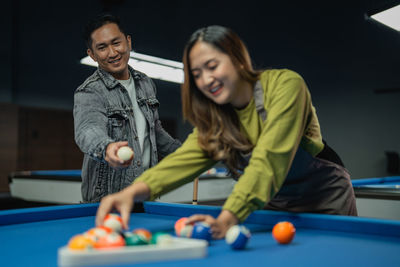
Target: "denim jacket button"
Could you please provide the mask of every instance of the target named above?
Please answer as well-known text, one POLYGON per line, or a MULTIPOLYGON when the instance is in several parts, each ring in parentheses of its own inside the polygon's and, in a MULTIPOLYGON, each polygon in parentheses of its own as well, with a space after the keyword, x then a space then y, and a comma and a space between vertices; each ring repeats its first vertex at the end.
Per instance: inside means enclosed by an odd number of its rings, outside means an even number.
POLYGON ((138 136, 135 136, 134 140, 135 138, 136 142, 138 140, 138 136))
POLYGON ((141 162, 139 161, 137 161, 137 166, 141 167, 139 166, 141 166, 141 162))

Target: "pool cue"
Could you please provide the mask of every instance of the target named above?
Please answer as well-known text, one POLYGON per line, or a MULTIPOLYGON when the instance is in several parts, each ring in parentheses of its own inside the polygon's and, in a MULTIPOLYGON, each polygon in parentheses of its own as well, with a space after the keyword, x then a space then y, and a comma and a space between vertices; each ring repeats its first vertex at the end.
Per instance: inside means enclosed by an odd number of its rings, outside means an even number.
POLYGON ((196 177, 193 182, 193 199, 192 203, 193 205, 197 205, 198 203, 198 187, 199 177, 196 177))

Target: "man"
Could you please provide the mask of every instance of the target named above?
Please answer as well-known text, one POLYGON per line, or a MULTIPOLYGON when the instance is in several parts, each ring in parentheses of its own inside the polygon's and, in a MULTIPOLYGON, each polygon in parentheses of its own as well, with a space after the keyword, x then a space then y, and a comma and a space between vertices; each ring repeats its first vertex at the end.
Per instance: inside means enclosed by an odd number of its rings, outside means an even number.
POLYGON ((98 202, 103 196, 119 191, 132 183, 134 179, 144 171, 158 162, 158 157, 163 157, 174 151, 180 146, 180 142, 174 139, 162 128, 157 109, 159 105, 156 95, 156 89, 154 83, 146 75, 135 70, 128 65, 131 48, 131 37, 122 29, 118 18, 108 14, 98 16, 87 24, 84 34, 88 49, 87 54, 98 63, 98 69, 76 90, 74 98, 75 141, 85 155, 82 170, 82 197, 84 202, 98 202), (124 161, 117 157, 117 150, 123 146, 128 146, 133 149, 134 155, 131 159, 124 161))

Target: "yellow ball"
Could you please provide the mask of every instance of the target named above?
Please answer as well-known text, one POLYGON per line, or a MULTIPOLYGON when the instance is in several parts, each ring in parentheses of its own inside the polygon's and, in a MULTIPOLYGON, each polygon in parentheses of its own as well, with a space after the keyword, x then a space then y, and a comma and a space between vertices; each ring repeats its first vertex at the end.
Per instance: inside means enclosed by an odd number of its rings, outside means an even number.
POLYGON ((69 249, 76 250, 86 250, 91 249, 95 246, 94 245, 95 242, 90 238, 81 234, 80 234, 72 237, 69 241, 68 245, 69 249))

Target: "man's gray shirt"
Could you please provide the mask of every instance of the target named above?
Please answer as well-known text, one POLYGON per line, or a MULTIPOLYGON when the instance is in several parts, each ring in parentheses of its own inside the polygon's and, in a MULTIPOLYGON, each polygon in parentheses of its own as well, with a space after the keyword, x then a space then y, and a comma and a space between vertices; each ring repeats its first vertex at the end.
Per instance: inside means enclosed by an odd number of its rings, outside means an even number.
MULTIPOLYGON (((141 160, 142 155, 135 123, 135 116, 132 106, 132 102, 128 93, 118 81, 111 74, 99 68, 75 91, 74 100, 74 115, 75 141, 84 154, 82 170, 82 197, 84 202, 98 202, 106 195, 117 192, 130 185, 144 170, 141 160), (123 169, 113 169, 105 160, 105 151, 108 144, 116 141, 128 141, 129 145, 134 151, 135 157, 130 166, 123 169)), ((178 148, 182 144, 177 140, 172 138, 162 127, 158 113, 159 102, 156 98, 156 89, 153 81, 144 74, 129 67, 130 74, 134 80, 136 92, 137 102, 145 117, 148 124, 151 151, 150 160, 150 167, 156 165, 159 157, 164 157, 178 148)))

